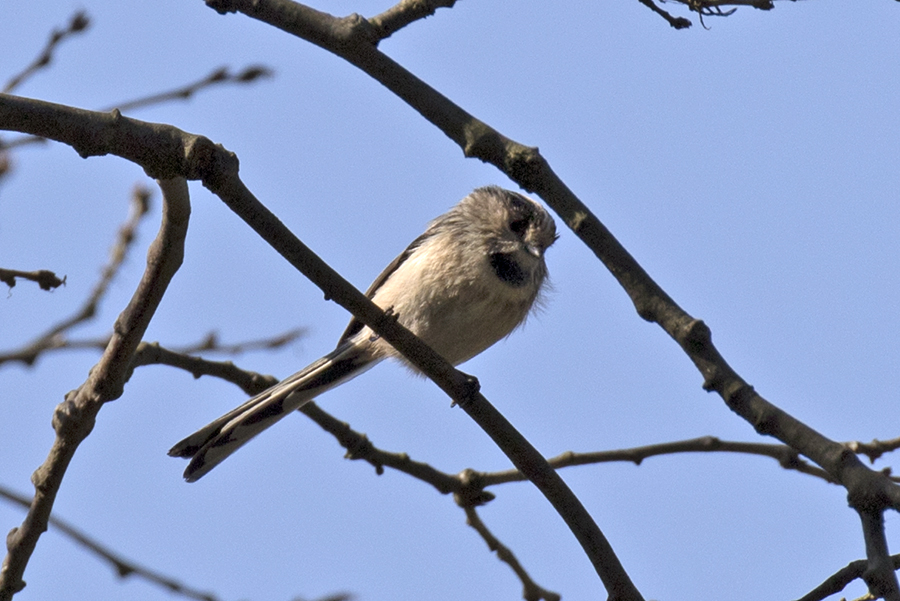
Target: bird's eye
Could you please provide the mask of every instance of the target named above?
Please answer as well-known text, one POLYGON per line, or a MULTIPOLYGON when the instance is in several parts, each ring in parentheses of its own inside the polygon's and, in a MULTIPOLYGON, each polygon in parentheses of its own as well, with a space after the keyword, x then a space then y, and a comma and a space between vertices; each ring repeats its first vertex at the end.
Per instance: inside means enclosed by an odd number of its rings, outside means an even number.
POLYGON ((523 237, 527 230, 529 225, 529 219, 525 218, 521 218, 513 221, 509 223, 510 230, 518 236, 523 237))

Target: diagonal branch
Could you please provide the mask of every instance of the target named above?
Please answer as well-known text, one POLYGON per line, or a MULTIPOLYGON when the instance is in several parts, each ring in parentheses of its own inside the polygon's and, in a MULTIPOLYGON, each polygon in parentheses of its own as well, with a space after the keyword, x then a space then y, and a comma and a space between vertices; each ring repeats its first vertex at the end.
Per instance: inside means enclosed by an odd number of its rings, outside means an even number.
POLYGON ((390 343, 411 363, 433 381, 465 411, 548 499, 573 532, 603 582, 612 601, 642 599, 607 540, 580 501, 534 447, 480 394, 477 380, 457 370, 338 274, 307 247, 248 191, 238 176, 236 157, 204 137, 185 133, 171 126, 147 123, 124 117, 118 111, 102 114, 45 102, 0 95, 0 128, 38 135, 70 144, 82 157, 112 153, 141 165, 150 176, 166 179, 178 176, 200 180, 294 267, 326 293, 326 298, 337 302, 390 343))
MULTIPOLYGON (((170 592, 201 601, 217 601, 217 597, 190 587, 170 577, 138 564, 123 557, 67 522, 50 514, 48 522, 64 534, 111 565, 118 576, 124 578, 130 576, 140 577, 166 589, 170 592)), ((0 496, 25 508, 29 507, 31 500, 0 485, 0 496)))
POLYGON ((490 550, 496 553, 498 558, 511 568, 523 584, 523 598, 527 601, 560 601, 561 596, 557 593, 545 589, 536 584, 529 574, 519 562, 514 553, 491 532, 483 522, 477 512, 475 507, 468 505, 462 505, 467 517, 466 523, 479 534, 488 546, 490 550))
MULTIPOLYGON (((822 583, 814 589, 796 601, 822 601, 827 598, 842 591, 846 586, 855 580, 862 577, 867 568, 868 561, 864 560, 858 560, 852 562, 828 578, 822 583)), ((900 568, 900 555, 893 555, 890 559, 895 570, 900 568)))
POLYGON ((54 502, 69 464, 79 445, 91 432, 97 415, 104 403, 114 400, 121 395, 132 357, 172 278, 183 260, 184 243, 190 210, 187 183, 182 179, 160 181, 164 201, 162 223, 157 237, 148 250, 146 270, 129 304, 118 317, 111 340, 99 362, 91 370, 87 380, 76 389, 67 394, 65 399, 55 410, 53 421, 56 437, 46 461, 31 476, 36 492, 23 523, 9 533, 6 540, 7 554, 0 570, 0 601, 8 601, 25 586, 24 571, 42 533, 46 531, 54 502))
MULTIPOLYGON (((863 520, 875 524, 875 515, 889 508, 900 509, 900 488, 884 474, 871 470, 845 446, 824 436, 766 400, 733 370, 712 342, 710 329, 701 321, 688 314, 659 286, 581 200, 567 187, 537 150, 511 140, 468 113, 378 50, 375 45, 378 36, 369 22, 357 15, 339 18, 288 0, 206 0, 208 5, 221 13, 238 12, 271 25, 317 45, 343 58, 389 89, 459 145, 466 155, 494 165, 525 189, 541 196, 608 269, 628 294, 642 319, 656 323, 679 344, 704 377, 704 389, 717 392, 729 408, 748 422, 761 434, 775 437, 815 462, 846 488, 851 506, 861 514, 871 514, 863 520)), ((886 566, 886 557, 878 545, 866 545, 872 566, 886 566)), ((895 575, 883 573, 883 578, 891 580, 891 600, 900 601, 900 590, 895 575)))
POLYGON ((36 58, 20 73, 12 77, 4 87, 1 93, 8 93, 12 91, 37 72, 51 64, 54 52, 59 44, 67 38, 86 30, 91 23, 85 11, 78 11, 71 18, 65 29, 54 29, 51 34, 45 46, 36 58))

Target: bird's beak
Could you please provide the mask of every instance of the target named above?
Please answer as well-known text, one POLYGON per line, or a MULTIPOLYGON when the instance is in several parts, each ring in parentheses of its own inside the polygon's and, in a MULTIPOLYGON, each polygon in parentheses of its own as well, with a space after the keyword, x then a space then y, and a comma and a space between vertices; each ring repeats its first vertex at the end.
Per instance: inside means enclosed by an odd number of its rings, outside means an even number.
POLYGON ((543 256, 544 250, 540 245, 532 244, 526 244, 526 250, 536 258, 540 258, 543 256))

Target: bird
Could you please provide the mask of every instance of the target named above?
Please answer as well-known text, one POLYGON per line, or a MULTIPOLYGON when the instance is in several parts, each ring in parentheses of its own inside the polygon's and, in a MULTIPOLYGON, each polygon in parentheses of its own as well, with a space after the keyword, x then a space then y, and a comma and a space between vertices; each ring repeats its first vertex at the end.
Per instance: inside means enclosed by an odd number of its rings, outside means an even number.
MULTIPOLYGON (((555 221, 541 204, 524 195, 492 185, 475 189, 447 212, 431 221, 424 232, 384 269, 365 294, 454 366, 466 361, 515 331, 541 301, 549 282, 544 253, 557 239, 555 221)), ((168 452, 170 456, 191 459, 182 477, 189 482, 197 481, 252 438, 315 397, 363 373, 385 358, 405 359, 388 343, 354 316, 333 351, 252 398, 175 444, 168 452)))

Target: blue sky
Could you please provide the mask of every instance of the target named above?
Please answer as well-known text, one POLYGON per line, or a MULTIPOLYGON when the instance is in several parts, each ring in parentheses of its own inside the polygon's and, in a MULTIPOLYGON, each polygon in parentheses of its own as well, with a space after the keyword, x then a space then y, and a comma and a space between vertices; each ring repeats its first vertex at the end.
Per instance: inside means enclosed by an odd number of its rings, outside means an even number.
MULTIPOLYGON (((770 13, 743 8, 731 17, 677 32, 636 2, 495 3, 466 0, 383 41, 382 50, 474 115, 521 143, 538 146, 556 171, 678 303, 711 326, 714 340, 732 366, 767 398, 835 441, 896 437, 900 326, 900 178, 896 164, 900 151, 900 7, 891 1, 778 3, 770 13)), ((75 455, 55 511, 123 555, 225 599, 290 599, 350 590, 359 599, 517 599, 521 585, 464 523, 463 512, 422 482, 344 459, 338 443, 303 417, 287 418, 195 485, 180 480, 183 463, 164 454, 175 441, 244 400, 232 385, 162 367, 138 369, 121 399, 103 408, 94 431, 75 455)), ((436 216, 478 185, 513 185, 492 167, 464 158, 459 148, 380 85, 325 51, 240 15, 220 16, 200 2, 34 2, 0 9, 0 81, 15 73, 39 51, 49 30, 83 7, 93 20, 90 31, 62 46, 51 68, 28 81, 19 94, 86 108, 101 108, 195 80, 218 66, 268 65, 276 76, 252 86, 223 88, 130 115, 203 134, 238 154, 244 181, 301 239, 361 289, 436 216)), ((593 514, 645 598, 792 599, 865 553, 858 518, 846 506, 845 491, 756 457, 708 453, 566 469, 562 475, 593 514)), ((620 448, 711 435, 731 440, 761 440, 717 398, 702 391, 700 376, 672 339, 637 316, 624 292, 573 234, 565 231, 547 256, 554 287, 546 308, 516 334, 462 367, 480 378, 484 394, 546 455, 620 448)), ((234 357, 239 366, 284 377, 330 350, 350 317, 286 264, 199 184, 192 184, 193 213, 186 258, 146 336, 165 345, 191 344, 213 329, 232 343, 306 326, 309 335, 286 350, 234 357)), ((22 269, 46 268, 67 276, 67 286, 48 294, 24 282, 0 299, 0 345, 13 348, 75 309, 92 288, 136 182, 148 182, 140 168, 115 157, 80 159, 70 148, 53 144, 14 153, 14 172, 0 184, 0 266, 22 269)), ((402 451, 445 471, 506 469, 508 462, 480 430, 434 386, 394 365, 382 365, 319 400, 384 450, 402 451)), ((0 483, 23 492, 51 445, 53 406, 83 381, 97 354, 81 351, 44 357, 34 368, 1 365, 0 483)), ((541 585, 576 601, 605 595, 592 568, 550 505, 527 483, 493 488, 497 497, 480 515, 541 585)), ((18 599, 85 598, 168 599, 170 595, 135 579, 120 581, 104 565, 52 530, 41 539, 18 599)), ((86 338, 106 333, 136 286, 159 216, 159 197, 95 322, 72 333, 86 338)), ((316 7, 335 14, 376 15, 391 4, 331 2, 316 7)), ((23 519, 20 509, 0 503, 0 525, 7 531, 23 519)), ((887 514, 888 535, 897 551, 897 516, 887 514)), ((863 594, 858 583, 845 596, 863 594)))

